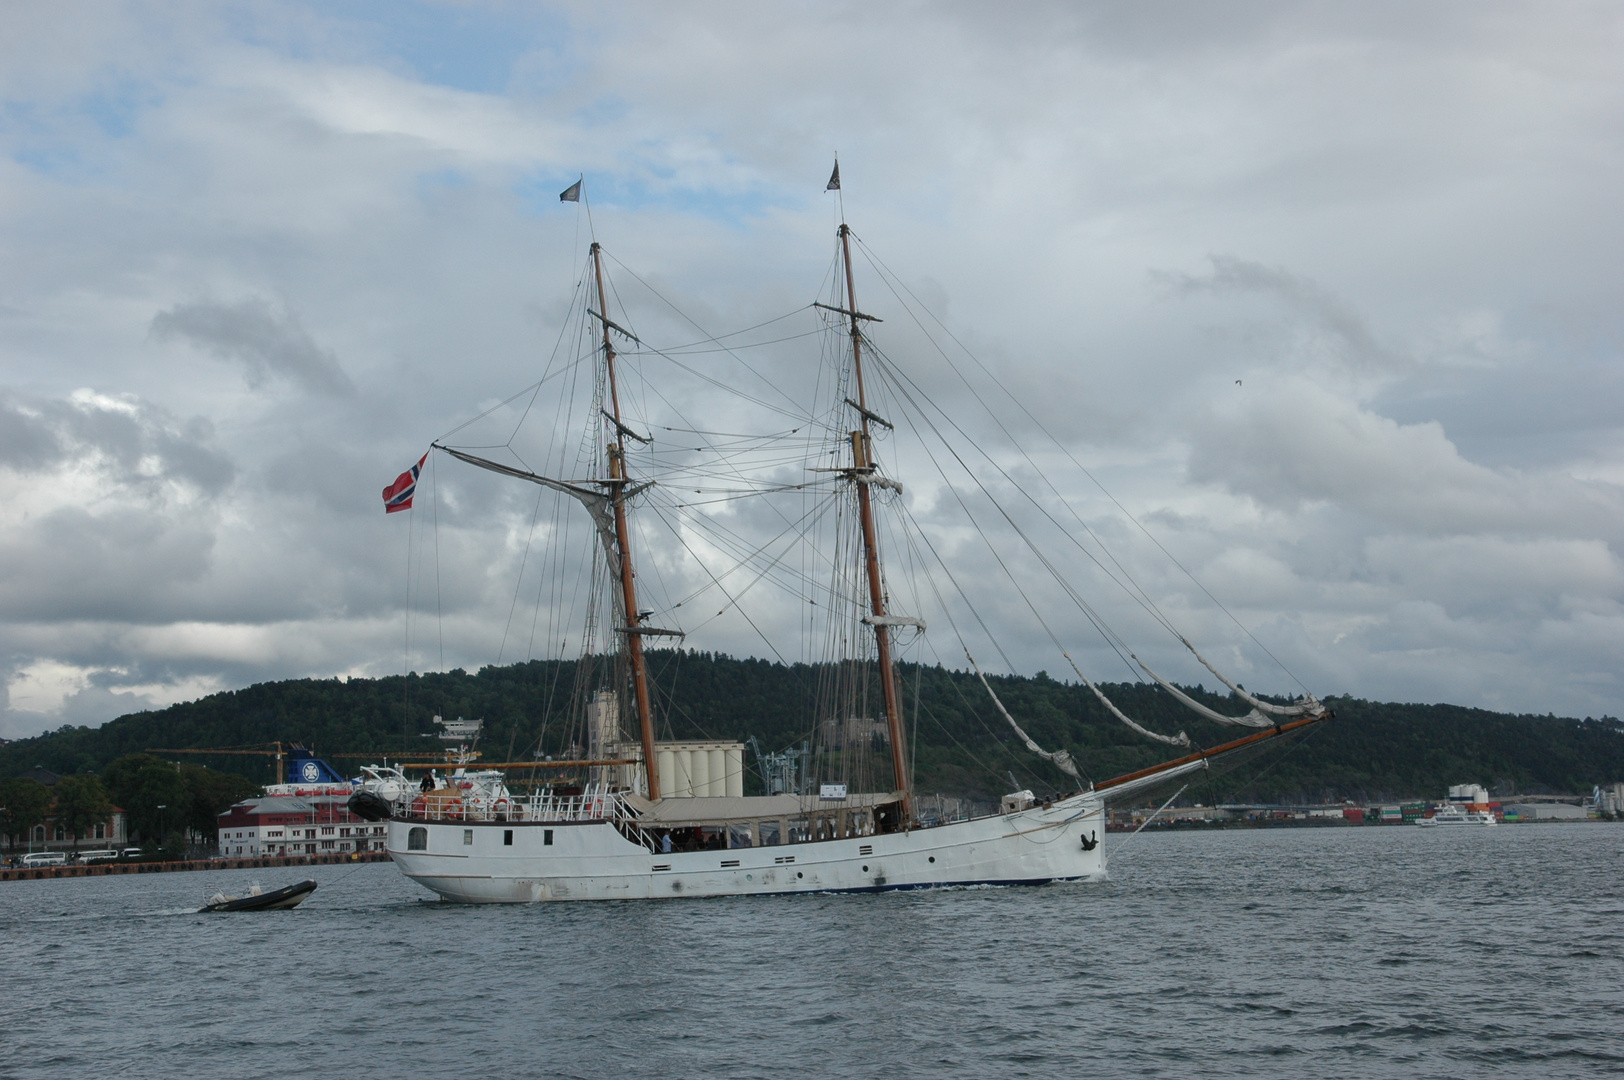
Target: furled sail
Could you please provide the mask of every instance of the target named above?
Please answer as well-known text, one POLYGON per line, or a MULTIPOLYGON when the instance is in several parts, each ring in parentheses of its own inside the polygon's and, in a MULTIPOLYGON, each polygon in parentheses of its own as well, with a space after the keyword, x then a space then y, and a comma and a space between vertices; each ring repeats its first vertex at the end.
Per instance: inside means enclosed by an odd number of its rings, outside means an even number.
POLYGON ((1063 654, 1077 675, 1111 714, 1134 731, 1146 737, 1169 745, 1185 747, 1191 746, 1186 732, 1180 731, 1177 736, 1168 736, 1146 729, 1120 711, 1088 677, 1082 673, 1068 652, 1063 654))
POLYGON ((1177 700, 1196 713, 1221 724, 1262 728, 1274 726, 1275 721, 1264 715, 1255 708, 1244 716, 1235 717, 1220 713, 1194 700, 1158 674, 1135 655, 1129 654, 1132 658, 1147 674, 1177 700))
POLYGON ((1050 752, 1043 750, 1019 725, 1004 707, 966 648, 966 655, 972 667, 1000 713, 1024 743, 1029 750, 1051 762, 1067 774, 1080 780, 1079 772, 1068 751, 1063 748, 1050 752))
POLYGON ((1325 711, 1323 705, 1310 694, 1306 694, 1298 703, 1290 706, 1282 706, 1262 701, 1249 694, 1237 684, 1233 683, 1200 654, 1188 640, 1181 636, 1180 640, 1205 668, 1256 710, 1274 715, 1283 716, 1321 715, 1325 711))

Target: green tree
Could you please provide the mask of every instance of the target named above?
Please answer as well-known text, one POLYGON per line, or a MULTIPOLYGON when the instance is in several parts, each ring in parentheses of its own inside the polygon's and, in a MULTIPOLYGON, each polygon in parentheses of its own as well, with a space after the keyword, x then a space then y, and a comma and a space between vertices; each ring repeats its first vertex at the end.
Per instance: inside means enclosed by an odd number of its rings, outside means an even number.
POLYGON ((135 754, 121 758, 109 765, 104 775, 114 800, 126 809, 131 830, 146 840, 161 840, 174 825, 184 820, 189 800, 187 786, 178 766, 144 754, 135 754))
POLYGON ((12 849, 37 825, 44 821, 51 805, 51 790, 32 778, 10 778, 0 782, 0 830, 9 836, 12 849))
POLYGON ((212 770, 202 766, 182 763, 180 769, 188 794, 186 805, 185 826, 207 842, 212 842, 217 832, 219 814, 236 803, 262 794, 262 789, 246 777, 233 773, 212 770))
POLYGON ((72 835, 75 844, 97 824, 106 820, 113 811, 114 807, 100 779, 92 774, 79 774, 61 778, 54 788, 56 820, 72 835))

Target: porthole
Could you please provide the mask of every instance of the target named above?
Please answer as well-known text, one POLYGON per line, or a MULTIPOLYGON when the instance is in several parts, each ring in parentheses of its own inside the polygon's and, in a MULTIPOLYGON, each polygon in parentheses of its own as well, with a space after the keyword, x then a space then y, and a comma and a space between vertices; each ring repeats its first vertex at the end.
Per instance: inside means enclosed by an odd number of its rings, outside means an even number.
POLYGON ((936 860, 934 856, 930 856, 932 857, 929 857, 929 862, 933 864, 934 864, 936 860))
POLYGON ((862 872, 867 873, 869 869, 869 868, 866 864, 862 868, 862 872))
POLYGON ((802 872, 797 872, 797 876, 798 880, 804 876, 802 872))

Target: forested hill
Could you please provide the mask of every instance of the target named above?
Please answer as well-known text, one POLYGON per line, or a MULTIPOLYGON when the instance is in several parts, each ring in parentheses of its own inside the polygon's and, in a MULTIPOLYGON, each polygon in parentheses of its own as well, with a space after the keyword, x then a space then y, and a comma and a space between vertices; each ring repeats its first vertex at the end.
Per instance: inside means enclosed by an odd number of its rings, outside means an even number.
MULTIPOLYGON (((327 755, 354 752, 422 754, 441 745, 431 739, 433 715, 485 719, 485 760, 527 759, 539 744, 549 754, 562 755, 579 732, 566 721, 578 671, 574 662, 534 661, 511 666, 377 679, 292 680, 261 684, 158 710, 125 715, 96 728, 70 728, 0 746, 0 776, 12 776, 38 764, 61 774, 101 770, 120 756, 153 748, 220 748, 278 740, 301 744, 327 755)), ((1475 781, 1504 792, 1588 791, 1594 783, 1624 780, 1624 726, 1615 719, 1581 720, 1497 713, 1447 705, 1384 704, 1349 698, 1329 699, 1337 718, 1296 742, 1256 756, 1189 793, 1204 800, 1282 800, 1442 798, 1448 785, 1475 781)), ((817 668, 666 649, 650 653, 659 698, 660 738, 756 738, 766 752, 797 744, 814 729, 813 689, 822 673, 817 668)), ((1061 789, 1066 778, 1020 746, 971 673, 908 666, 902 669, 920 792, 990 797, 1008 790, 1010 773, 1039 792, 1061 789)), ((1155 763, 1178 752, 1139 737, 1108 716, 1085 687, 1040 675, 992 679, 1004 704, 1042 746, 1069 748, 1088 777, 1101 779, 1155 763)), ((1236 737, 1238 731, 1196 719, 1156 687, 1112 684, 1103 688, 1131 716, 1164 733, 1184 730, 1206 747, 1236 737)), ((190 759, 268 783, 271 759, 220 755, 190 759)), ((1241 713, 1237 701, 1195 687, 1191 693, 1211 706, 1241 713)), ((347 758, 334 763, 351 770, 359 763, 347 758)))

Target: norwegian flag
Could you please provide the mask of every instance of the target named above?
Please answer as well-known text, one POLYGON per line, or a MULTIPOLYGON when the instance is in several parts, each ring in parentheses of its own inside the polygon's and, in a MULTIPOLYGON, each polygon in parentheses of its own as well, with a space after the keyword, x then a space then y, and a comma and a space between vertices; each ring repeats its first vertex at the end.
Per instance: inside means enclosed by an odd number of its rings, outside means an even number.
POLYGON ((382 495, 386 514, 411 509, 417 481, 422 467, 427 457, 426 451, 422 458, 407 471, 400 474, 394 482, 383 490, 382 495))

